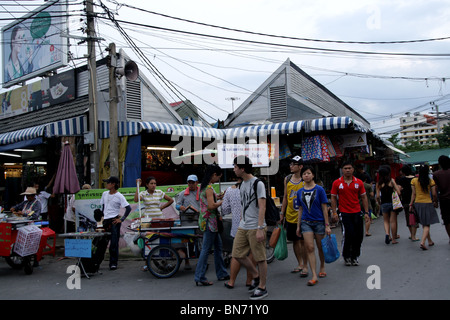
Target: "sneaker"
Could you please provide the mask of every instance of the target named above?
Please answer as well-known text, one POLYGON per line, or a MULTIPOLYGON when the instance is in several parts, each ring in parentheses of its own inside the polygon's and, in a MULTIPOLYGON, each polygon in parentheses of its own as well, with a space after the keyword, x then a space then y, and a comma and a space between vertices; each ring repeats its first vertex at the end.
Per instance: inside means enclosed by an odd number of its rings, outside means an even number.
POLYGON ((256 291, 255 290, 259 285, 260 280, 259 277, 253 279, 251 284, 248 289, 248 292, 252 293, 252 292, 256 291))
POLYGON ((259 288, 256 288, 252 295, 250 297, 251 300, 257 300, 262 299, 268 296, 268 293, 266 289, 262 289, 258 287, 259 288))
POLYGON ((117 265, 111 265, 110 268, 110 270, 116 270, 117 269, 117 265))
POLYGON ((357 258, 353 259, 351 259, 351 265, 354 266, 359 266, 359 262, 357 258))
POLYGON ((347 266, 351 266, 352 263, 350 259, 348 258, 344 258, 345 265, 347 266))

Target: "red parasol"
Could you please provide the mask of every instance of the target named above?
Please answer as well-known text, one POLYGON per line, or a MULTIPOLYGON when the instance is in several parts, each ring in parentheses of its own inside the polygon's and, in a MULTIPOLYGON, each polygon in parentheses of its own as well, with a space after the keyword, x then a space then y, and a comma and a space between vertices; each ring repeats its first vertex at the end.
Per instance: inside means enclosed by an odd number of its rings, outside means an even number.
POLYGON ((53 193, 58 194, 73 194, 77 193, 80 189, 80 187, 76 171, 72 153, 70 147, 70 143, 66 142, 63 148, 58 167, 53 189, 53 193))

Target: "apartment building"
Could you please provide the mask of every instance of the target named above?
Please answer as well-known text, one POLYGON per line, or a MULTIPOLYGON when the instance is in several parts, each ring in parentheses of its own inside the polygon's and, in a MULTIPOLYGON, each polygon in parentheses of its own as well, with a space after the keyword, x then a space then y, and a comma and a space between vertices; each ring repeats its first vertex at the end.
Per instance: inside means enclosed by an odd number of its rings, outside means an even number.
POLYGON ((448 125, 450 121, 449 116, 445 114, 440 113, 439 118, 433 115, 423 114, 418 112, 414 113, 407 112, 405 117, 400 117, 400 129, 401 129, 399 137, 401 145, 406 145, 410 141, 418 141, 421 145, 438 144, 436 136, 440 131, 438 128, 441 129, 444 125, 448 125))

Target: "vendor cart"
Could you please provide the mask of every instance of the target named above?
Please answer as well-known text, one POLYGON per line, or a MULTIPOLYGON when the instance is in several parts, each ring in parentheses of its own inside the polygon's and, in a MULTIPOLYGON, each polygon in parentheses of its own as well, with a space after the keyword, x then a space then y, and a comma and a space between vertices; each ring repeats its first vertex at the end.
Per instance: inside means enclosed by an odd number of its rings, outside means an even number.
POLYGON ((178 271, 183 259, 194 259, 199 257, 201 248, 201 241, 202 235, 196 233, 199 226, 172 226, 143 228, 139 230, 139 234, 136 241, 142 251, 142 257, 146 261, 148 270, 157 278, 168 278, 174 275, 178 271), (186 258, 181 258, 179 252, 180 250, 184 251, 186 258))
POLYGON ((42 239, 42 230, 34 225, 34 221, 25 219, 15 218, 9 218, 4 222, 0 222, 0 256, 3 256, 8 264, 10 266, 14 269, 24 269, 25 274, 31 274, 33 271, 33 266, 42 259, 42 248, 46 245, 40 241, 47 241, 46 238, 42 239))

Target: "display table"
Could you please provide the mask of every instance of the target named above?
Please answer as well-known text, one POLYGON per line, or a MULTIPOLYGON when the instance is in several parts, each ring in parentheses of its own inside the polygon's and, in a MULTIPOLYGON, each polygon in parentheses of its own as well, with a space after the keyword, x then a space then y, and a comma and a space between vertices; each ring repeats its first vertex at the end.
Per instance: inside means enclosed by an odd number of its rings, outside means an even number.
POLYGON ((84 275, 89 279, 89 275, 98 274, 98 268, 103 259, 107 244, 109 240, 110 232, 75 232, 71 233, 67 233, 59 234, 59 237, 65 238, 65 256, 78 258, 77 265, 82 270, 84 275), (84 263, 88 263, 88 270, 85 269, 84 263))

